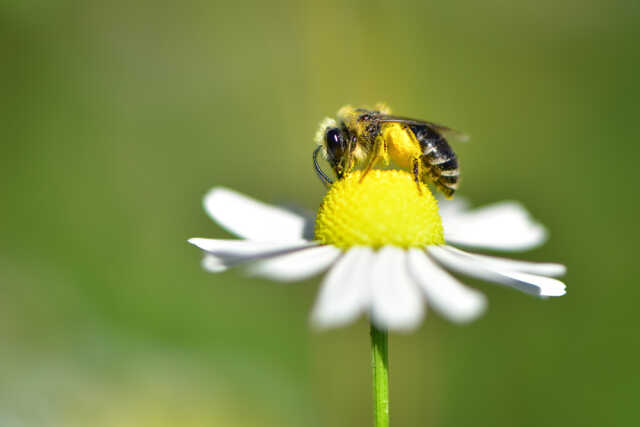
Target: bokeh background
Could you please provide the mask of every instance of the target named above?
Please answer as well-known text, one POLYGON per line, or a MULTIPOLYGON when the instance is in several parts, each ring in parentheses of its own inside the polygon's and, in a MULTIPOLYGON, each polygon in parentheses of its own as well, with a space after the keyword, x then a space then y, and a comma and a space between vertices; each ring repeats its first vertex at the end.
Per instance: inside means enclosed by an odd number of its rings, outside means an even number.
POLYGON ((545 247, 516 257, 567 263, 567 296, 543 302, 503 288, 465 280, 488 294, 491 308, 481 320, 461 328, 430 314, 418 332, 390 338, 392 424, 396 426, 578 426, 633 425, 638 422, 638 299, 638 133, 640 6, 634 1, 567 0, 456 2, 325 1, 321 2, 23 0, 0 3, 0 426, 359 426, 372 424, 367 321, 321 334, 310 329, 307 321, 319 280, 285 286, 237 274, 210 275, 200 270, 200 252, 186 243, 188 236, 228 237, 201 209, 201 197, 211 186, 224 185, 269 202, 289 202, 315 210, 324 192, 311 167, 312 138, 319 120, 346 103, 369 104, 386 100, 397 113, 444 123, 472 134, 471 143, 454 145, 462 162, 463 181, 460 193, 478 204, 518 198, 552 233, 545 247))

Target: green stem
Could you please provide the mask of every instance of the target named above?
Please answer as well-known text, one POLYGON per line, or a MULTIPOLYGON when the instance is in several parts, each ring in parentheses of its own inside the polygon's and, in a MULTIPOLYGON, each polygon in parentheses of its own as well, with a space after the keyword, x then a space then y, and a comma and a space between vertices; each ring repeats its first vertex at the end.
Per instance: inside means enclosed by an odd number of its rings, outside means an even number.
POLYGON ((389 427, 389 400, 388 365, 388 336, 386 330, 379 330, 371 323, 370 335, 371 334, 372 357, 374 409, 375 427, 389 427))

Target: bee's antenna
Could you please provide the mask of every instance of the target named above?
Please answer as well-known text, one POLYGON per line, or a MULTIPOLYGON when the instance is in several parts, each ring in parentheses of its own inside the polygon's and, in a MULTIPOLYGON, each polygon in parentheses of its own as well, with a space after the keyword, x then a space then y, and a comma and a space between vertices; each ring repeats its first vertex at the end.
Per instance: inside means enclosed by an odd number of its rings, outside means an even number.
POLYGON ((323 172, 318 163, 317 158, 319 152, 322 148, 322 146, 318 146, 314 151, 313 153, 313 157, 314 167, 318 176, 326 187, 328 187, 333 183, 325 173, 323 172))

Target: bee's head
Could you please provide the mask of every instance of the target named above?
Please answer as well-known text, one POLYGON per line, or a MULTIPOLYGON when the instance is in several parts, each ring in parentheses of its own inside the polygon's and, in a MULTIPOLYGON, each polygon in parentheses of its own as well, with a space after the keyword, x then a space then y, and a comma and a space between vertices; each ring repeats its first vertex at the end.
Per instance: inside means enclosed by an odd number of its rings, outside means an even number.
POLYGON ((325 132, 323 144, 327 154, 327 159, 339 179, 347 172, 350 157, 349 146, 347 136, 342 130, 336 127, 328 127, 325 132))
MULTIPOLYGON (((321 147, 321 151, 335 173, 339 180, 350 170, 350 165, 352 162, 352 156, 355 146, 349 138, 349 136, 344 128, 339 126, 335 119, 327 118, 321 122, 316 135, 316 143, 321 147)), ((320 167, 316 164, 316 170, 320 167)), ((324 182, 327 179, 325 174, 324 182)))

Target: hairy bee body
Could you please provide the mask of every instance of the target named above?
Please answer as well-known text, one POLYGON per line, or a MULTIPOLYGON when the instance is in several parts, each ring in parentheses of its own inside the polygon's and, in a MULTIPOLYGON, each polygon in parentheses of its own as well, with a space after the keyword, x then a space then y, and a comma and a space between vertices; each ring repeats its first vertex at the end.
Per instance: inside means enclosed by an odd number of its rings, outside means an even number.
POLYGON ((364 177, 369 170, 379 162, 388 164, 391 159, 400 166, 410 169, 416 181, 433 182, 448 198, 452 197, 458 186, 459 170, 457 157, 442 133, 456 133, 449 128, 425 121, 392 116, 390 110, 385 105, 379 105, 373 110, 345 106, 338 111, 337 120, 327 119, 322 123, 317 135, 318 148, 314 153, 314 164, 320 178, 326 183, 331 184, 330 180, 319 168, 316 158, 318 151, 322 151, 339 179, 346 173, 350 171, 359 163, 365 163, 364 177))

